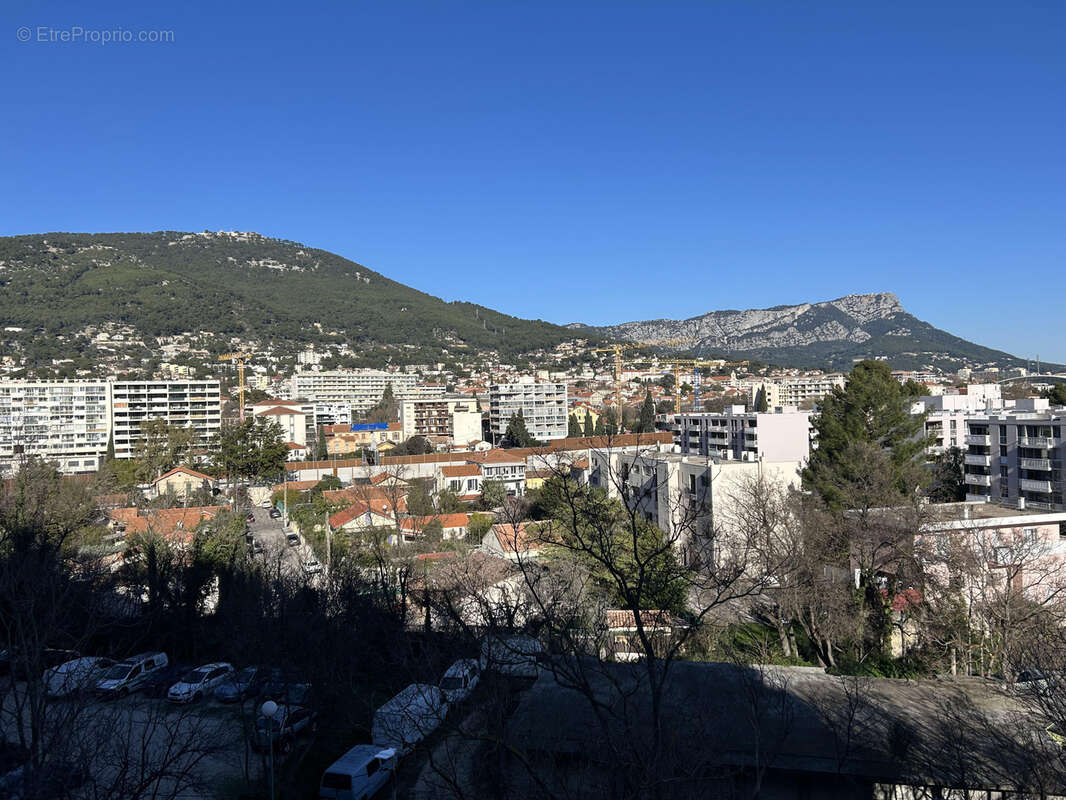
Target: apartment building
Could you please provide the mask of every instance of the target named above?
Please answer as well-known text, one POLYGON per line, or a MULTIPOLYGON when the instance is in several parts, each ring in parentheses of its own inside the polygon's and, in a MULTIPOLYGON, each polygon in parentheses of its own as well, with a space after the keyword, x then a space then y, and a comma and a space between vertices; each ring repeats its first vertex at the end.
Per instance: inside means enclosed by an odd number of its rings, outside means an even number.
POLYGON ((752 404, 761 390, 764 394, 768 408, 792 406, 799 406, 807 402, 817 402, 837 388, 843 389, 847 380, 843 374, 829 374, 825 375, 784 377, 746 383, 752 404))
POLYGON ((284 403, 275 405, 265 404, 257 404, 253 406, 252 411, 254 416, 268 417, 281 428, 283 439, 287 442, 303 446, 307 446, 307 418, 299 403, 284 403))
POLYGON ((494 441, 498 442, 504 437, 510 418, 521 411, 527 430, 535 438, 541 441, 566 438, 568 430, 568 391, 566 382, 538 382, 527 378, 518 382, 494 384, 489 387, 490 425, 494 441))
POLYGON ((1018 400, 1013 411, 991 414, 966 421, 964 480, 967 488, 967 499, 1001 503, 1023 509, 1028 508, 1051 511, 1065 511, 1063 461, 1066 451, 1062 437, 1066 426, 1066 408, 1049 409, 1046 400, 1018 400))
POLYGON ((109 384, 105 381, 36 381, 10 380, 0 382, 0 475, 8 476, 16 472, 23 457, 35 456, 56 462, 62 472, 70 474, 97 471, 106 453, 110 432, 111 397, 109 384))
POLYGON ((423 397, 406 399, 400 402, 400 411, 403 435, 405 439, 415 436, 442 436, 459 445, 465 445, 482 438, 482 413, 476 410, 476 403, 470 398, 423 397))
POLYGON ((111 422, 116 458, 133 458, 139 437, 140 423, 152 419, 161 419, 172 425, 192 428, 201 442, 207 442, 218 433, 221 427, 221 399, 220 382, 212 380, 193 380, 189 381, 111 381, 111 422))
MULTIPOLYGON (((739 520, 746 482, 761 477, 782 487, 798 485, 800 471, 803 465, 802 460, 760 461, 723 461, 703 456, 687 455, 650 448, 634 449, 594 449, 590 454, 589 486, 604 488, 609 497, 621 499, 664 532, 677 548, 684 562, 689 563, 693 558, 709 556, 703 546, 707 540, 717 541, 719 547, 727 547, 731 532, 735 533, 741 527, 739 520)), ((717 556, 730 557, 723 550, 717 556)))
POLYGON ((291 382, 292 397, 322 403, 345 404, 356 410, 363 411, 375 406, 381 399, 386 387, 390 385, 396 398, 415 393, 418 380, 416 375, 367 369, 356 370, 338 370, 311 372, 299 372, 293 375, 291 382))
POLYGON ((809 412, 799 411, 792 407, 777 408, 770 412, 747 412, 744 405, 735 405, 720 414, 714 412, 674 414, 668 417, 675 444, 679 446, 681 453, 723 459, 755 461, 806 461, 809 456, 812 432, 809 412))
POLYGON ((966 393, 945 394, 924 396, 915 401, 911 410, 912 414, 926 414, 924 433, 933 442, 926 451, 931 455, 937 455, 953 447, 965 448, 966 424, 968 420, 983 416, 991 411, 1003 409, 1004 403, 999 385, 975 385, 968 387, 966 393))

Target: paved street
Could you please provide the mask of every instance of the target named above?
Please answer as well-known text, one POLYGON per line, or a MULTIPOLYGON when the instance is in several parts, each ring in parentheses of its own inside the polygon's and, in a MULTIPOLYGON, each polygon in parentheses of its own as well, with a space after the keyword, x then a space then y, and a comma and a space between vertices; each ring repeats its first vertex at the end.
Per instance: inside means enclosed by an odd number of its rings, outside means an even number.
POLYGON ((299 547, 290 546, 287 541, 282 519, 270 519, 268 509, 256 508, 252 510, 256 520, 248 524, 253 536, 263 546, 264 552, 256 557, 266 559, 267 563, 275 565, 280 558, 283 571, 290 576, 303 576, 302 558, 309 552, 306 545, 302 543, 299 547))

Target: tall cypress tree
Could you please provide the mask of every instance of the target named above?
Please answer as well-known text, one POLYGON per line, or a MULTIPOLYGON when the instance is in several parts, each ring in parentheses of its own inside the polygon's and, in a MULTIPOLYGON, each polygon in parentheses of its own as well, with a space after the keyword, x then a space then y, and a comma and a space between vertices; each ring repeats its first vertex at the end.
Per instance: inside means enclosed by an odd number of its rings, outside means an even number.
POLYGON ((644 400, 640 409, 637 430, 638 433, 649 433, 654 431, 655 413, 654 403, 649 389, 647 390, 644 400))
POLYGON ((587 437, 591 437, 597 435, 596 427, 597 423, 593 422, 593 415, 586 410, 586 415, 584 421, 583 435, 587 437))

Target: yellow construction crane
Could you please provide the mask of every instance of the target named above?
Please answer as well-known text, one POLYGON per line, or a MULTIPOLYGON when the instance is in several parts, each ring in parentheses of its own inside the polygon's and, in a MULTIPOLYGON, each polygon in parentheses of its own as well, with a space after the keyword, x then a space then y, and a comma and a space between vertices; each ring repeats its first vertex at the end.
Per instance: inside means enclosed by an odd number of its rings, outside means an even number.
POLYGON ((239 418, 243 423, 245 412, 245 405, 244 401, 245 393, 245 365, 251 354, 244 352, 235 352, 221 355, 218 358, 219 361, 234 361, 237 367, 239 388, 239 418))
POLYGON ((681 341, 675 339, 658 342, 635 342, 623 344, 616 344, 600 348, 596 348, 591 352, 606 352, 613 353, 613 361, 615 377, 615 405, 618 423, 618 431, 623 432, 622 375, 623 364, 622 355, 623 351, 636 348, 672 347, 681 345, 681 341))

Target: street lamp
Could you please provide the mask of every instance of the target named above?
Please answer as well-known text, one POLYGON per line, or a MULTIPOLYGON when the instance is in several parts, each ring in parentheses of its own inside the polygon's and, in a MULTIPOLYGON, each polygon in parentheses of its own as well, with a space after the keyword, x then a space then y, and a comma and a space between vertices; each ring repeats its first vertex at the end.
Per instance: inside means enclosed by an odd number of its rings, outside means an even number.
POLYGON ((274 796, 274 757, 273 752, 274 722, 274 718, 278 710, 278 704, 272 700, 267 700, 260 708, 260 713, 265 719, 266 724, 269 755, 269 797, 273 800, 274 796))

